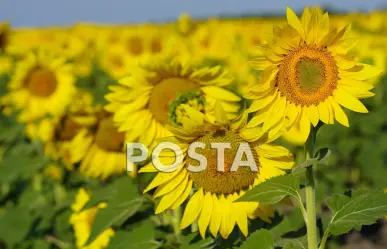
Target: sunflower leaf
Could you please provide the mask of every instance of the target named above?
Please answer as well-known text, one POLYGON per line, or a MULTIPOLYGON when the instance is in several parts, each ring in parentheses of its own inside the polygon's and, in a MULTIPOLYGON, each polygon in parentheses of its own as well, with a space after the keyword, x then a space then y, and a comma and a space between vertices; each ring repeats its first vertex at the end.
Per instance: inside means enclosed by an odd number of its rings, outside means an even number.
POLYGON ((187 249, 206 248, 212 248, 211 246, 213 243, 214 242, 212 238, 211 237, 205 238, 207 239, 202 239, 199 233, 193 233, 183 237, 183 241, 179 248, 182 249, 187 249))
POLYGON ((251 234, 242 245, 240 248, 243 249, 274 249, 274 237, 272 233, 268 230, 265 229, 261 229, 251 234))
POLYGON ((134 215, 140 208, 144 202, 144 198, 140 196, 138 192, 135 184, 131 182, 129 178, 123 177, 126 180, 119 180, 119 186, 116 184, 111 184, 119 188, 109 197, 107 203, 107 208, 99 209, 94 221, 87 244, 87 245, 91 243, 102 233, 107 229, 113 227, 118 227, 122 225, 126 220, 134 215))
POLYGON ((314 157, 306 160, 306 161, 297 166, 293 168, 293 172, 297 172, 303 169, 311 166, 317 163, 324 165, 328 165, 328 159, 331 153, 331 151, 327 148, 323 148, 321 149, 320 149, 316 152, 314 157))
POLYGON ((302 200, 298 192, 300 188, 300 180, 297 176, 291 175, 286 175, 284 176, 280 176, 269 179, 264 182, 259 184, 255 186, 250 190, 246 192, 243 196, 236 200, 236 202, 258 202, 266 204, 274 204, 280 202, 284 197, 289 196, 296 198, 298 200, 302 200))
POLYGON ((142 249, 144 248, 149 249, 155 249, 160 247, 162 244, 154 239, 155 236, 154 231, 154 226, 150 220, 147 220, 136 227, 129 231, 121 230, 117 231, 114 236, 111 240, 107 248, 108 249, 127 249, 125 248, 142 249))
POLYGON ((292 239, 285 239, 278 243, 278 245, 282 243, 283 243, 283 249, 306 249, 308 248, 307 243, 307 238, 305 235, 304 237, 292 239))
POLYGON ((364 225, 370 225, 376 222, 377 219, 387 215, 387 193, 385 193, 381 190, 357 190, 352 192, 352 196, 340 195, 336 194, 327 200, 328 207, 332 210, 333 216, 328 226, 328 232, 334 235, 340 235, 348 232, 352 229, 360 229, 364 225))
POLYGON ((48 163, 48 159, 43 156, 35 144, 19 144, 8 151, 4 153, 2 161, 0 163, 0 183, 10 183, 16 180, 21 178, 25 179, 29 178, 35 172, 42 168, 42 167, 48 163))

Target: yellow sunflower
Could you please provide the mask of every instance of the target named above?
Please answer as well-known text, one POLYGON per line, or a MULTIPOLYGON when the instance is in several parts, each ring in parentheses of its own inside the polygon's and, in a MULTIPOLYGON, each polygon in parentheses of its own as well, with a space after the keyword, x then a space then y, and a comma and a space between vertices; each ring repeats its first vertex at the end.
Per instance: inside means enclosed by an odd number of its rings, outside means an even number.
MULTIPOLYGON (((79 168, 81 172, 90 177, 97 178, 104 180, 111 176, 125 173, 126 169, 126 154, 124 151, 125 135, 123 132, 119 132, 113 121, 112 115, 101 115, 98 120, 97 126, 93 132, 83 133, 76 137, 77 141, 73 141, 77 144, 81 145, 86 144, 90 144, 82 161, 79 168)), ((134 176, 136 173, 135 171, 130 175, 134 176)))
POLYGON ((6 48, 8 44, 9 34, 10 30, 9 28, 9 24, 7 23, 0 23, 0 52, 2 52, 6 51, 6 48))
MULTIPOLYGON (((216 110, 216 123, 209 122, 204 115, 187 105, 183 105, 189 115, 183 119, 183 126, 169 126, 174 136, 159 140, 173 142, 179 145, 184 154, 184 159, 178 169, 170 173, 159 172, 144 192, 157 188, 154 194, 155 198, 162 197, 156 209, 156 214, 168 209, 175 209, 183 204, 185 200, 189 199, 183 215, 180 226, 183 229, 197 220, 200 233, 204 239, 207 227, 214 237, 219 233, 225 240, 237 224, 244 235, 248 236, 248 218, 253 219, 259 217, 268 222, 274 211, 271 206, 250 202, 244 202, 232 203, 238 198, 255 185, 272 177, 285 174, 285 170, 291 169, 294 165, 292 154, 286 149, 282 147, 268 144, 263 142, 264 134, 260 134, 259 129, 246 127, 247 117, 247 112, 234 122, 229 121, 226 114, 218 102, 216 110), (200 148, 195 151, 207 159, 207 166, 204 171, 195 172, 188 169, 188 165, 198 166, 196 159, 191 159, 187 153, 189 145, 197 142, 205 144, 205 148, 200 148), (239 153, 242 146, 250 148, 250 159, 254 161, 258 171, 245 167, 233 168, 234 159, 239 155, 240 159, 249 154, 239 153), (209 147, 211 143, 230 143, 229 148, 224 150, 224 165, 223 172, 217 171, 219 157, 215 149, 209 147)), ((164 164, 172 164, 177 157, 168 150, 164 150, 159 155, 160 161, 164 164)), ((154 164, 151 162, 142 168, 139 172, 158 172, 154 164)))
POLYGON ((66 62, 64 58, 57 57, 41 49, 36 53, 31 52, 22 60, 15 65, 15 71, 11 80, 8 85, 9 93, 5 99, 22 111, 19 117, 22 122, 33 120, 49 115, 56 117, 61 116, 71 102, 75 92, 74 79, 72 72, 72 66, 66 62))
POLYGON ((311 122, 315 127, 320 120, 327 124, 332 124, 335 120, 345 126, 349 126, 348 118, 341 106, 357 112, 366 113, 367 109, 358 99, 374 96, 370 90, 374 87, 364 81, 380 74, 380 70, 366 64, 357 62, 352 56, 347 55, 348 50, 356 44, 354 39, 348 36, 350 25, 340 29, 330 29, 328 14, 323 14, 320 8, 310 8, 306 7, 300 20, 291 9, 287 7, 287 24, 282 27, 277 26, 273 27, 273 37, 266 45, 262 46, 262 55, 253 60, 252 64, 255 69, 263 71, 257 84, 250 89, 253 101, 248 111, 257 113, 250 123, 251 127, 261 125, 265 131, 273 128, 271 136, 275 137, 282 132, 287 130, 300 121, 300 129, 304 137, 308 137, 311 122))
POLYGON ((81 211, 84 206, 89 200, 90 196, 85 189, 81 188, 78 193, 76 197, 75 201, 71 207, 73 213, 70 218, 69 222, 73 227, 75 233, 76 243, 76 248, 83 249, 102 249, 107 248, 111 238, 116 234, 112 228, 107 229, 100 235, 89 245, 85 247, 85 244, 89 238, 91 232, 91 228, 96 215, 97 215, 99 209, 106 208, 107 204, 105 203, 101 203, 97 206, 81 211))
POLYGON ((68 107, 65 114, 60 117, 48 117, 35 121, 29 122, 26 124, 25 133, 28 138, 32 140, 36 140, 44 142, 45 154, 53 160, 63 160, 63 161, 68 169, 73 169, 73 164, 78 163, 83 159, 91 144, 91 139, 86 137, 89 132, 95 129, 98 120, 96 116, 101 109, 99 106, 95 107, 92 105, 93 99, 90 93, 78 91, 75 96, 71 106, 68 107))
POLYGON ((221 101, 230 118, 234 118, 239 110, 241 98, 222 87, 232 83, 233 79, 228 73, 219 66, 213 67, 194 67, 182 61, 176 59, 172 61, 153 58, 153 59, 137 66, 129 70, 130 76, 124 77, 119 81, 119 85, 110 86, 112 93, 107 94, 105 97, 109 102, 105 108, 108 111, 114 113, 114 121, 119 125, 119 131, 126 132, 126 141, 138 141, 149 146, 155 138, 166 136, 169 132, 164 125, 170 122, 180 124, 182 119, 186 114, 181 105, 188 104, 201 111, 210 119, 214 119, 214 105, 216 100, 221 101))

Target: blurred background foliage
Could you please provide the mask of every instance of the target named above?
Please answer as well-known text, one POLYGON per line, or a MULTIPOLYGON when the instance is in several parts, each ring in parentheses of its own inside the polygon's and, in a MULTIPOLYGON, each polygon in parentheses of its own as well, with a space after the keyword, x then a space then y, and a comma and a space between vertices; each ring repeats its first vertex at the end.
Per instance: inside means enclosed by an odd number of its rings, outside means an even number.
MULTIPOLYGON (((2 103, 0 115, 0 248, 14 249, 78 248, 77 237, 83 234, 92 246, 82 248, 134 249, 169 248, 257 248, 253 242, 260 228, 270 229, 277 238, 283 238, 283 243, 288 238, 299 238, 300 244, 304 244, 305 229, 300 212, 292 210, 290 203, 282 203, 270 225, 260 220, 251 221, 249 229, 251 235, 246 239, 235 230, 228 240, 209 237, 203 241, 197 232, 192 233, 190 229, 179 231, 179 216, 170 211, 154 216, 155 203, 151 195, 141 193, 152 178, 151 174, 132 176, 124 175, 111 177, 106 180, 94 179, 76 170, 69 170, 61 159, 53 159, 45 153, 44 142, 31 139, 25 132, 27 124, 17 120, 19 110, 2 103), (101 203, 107 203, 107 207, 100 208, 78 235, 70 222, 74 209, 73 205, 80 188, 87 189, 91 196, 80 210, 87 210, 101 203), (93 241, 109 228, 113 228, 115 232, 107 245, 96 245, 93 241)), ((84 89, 92 94, 94 102, 98 104, 106 104, 104 97, 108 89, 120 76, 120 69, 124 62, 105 64, 111 54, 109 49, 117 35, 130 33, 141 38, 144 45, 152 42, 155 37, 167 47, 171 44, 182 44, 171 49, 172 53, 189 53, 193 60, 209 64, 222 64, 237 75, 238 86, 234 91, 243 91, 247 81, 254 81, 255 75, 246 68, 247 60, 254 55, 254 47, 263 41, 264 33, 270 31, 272 25, 283 23, 284 17, 248 17, 238 20, 230 19, 192 20, 185 14, 177 22, 159 25, 108 27, 91 24, 80 24, 67 28, 37 29, 10 29, 6 23, 0 31, 1 68, 0 87, 0 96, 7 96, 9 82, 13 76, 13 68, 27 51, 40 47, 57 50, 79 70, 75 73, 77 89, 84 89)), ((317 169, 318 179, 317 197, 320 226, 324 226, 327 209, 324 203, 325 198, 333 193, 343 193, 354 187, 386 188, 387 164, 387 76, 383 75, 375 84, 376 96, 364 101, 370 113, 365 115, 348 112, 350 128, 332 124, 321 128, 317 142, 319 147, 328 147, 332 151, 328 165, 322 165, 317 169)), ((355 54, 367 62, 386 68, 387 40, 387 13, 382 11, 371 13, 338 14, 331 17, 333 23, 339 24, 349 21, 353 22, 353 33, 361 39, 355 54)), ((330 248, 340 248, 349 243, 365 245, 358 241, 365 238, 367 246, 387 248, 384 221, 364 230, 354 242, 347 238, 353 235, 332 238, 330 248)), ((281 142, 292 150, 298 162, 303 161, 303 149, 290 140, 281 142)), ((132 55, 119 53, 119 57, 129 56, 132 61, 138 60, 132 55)))

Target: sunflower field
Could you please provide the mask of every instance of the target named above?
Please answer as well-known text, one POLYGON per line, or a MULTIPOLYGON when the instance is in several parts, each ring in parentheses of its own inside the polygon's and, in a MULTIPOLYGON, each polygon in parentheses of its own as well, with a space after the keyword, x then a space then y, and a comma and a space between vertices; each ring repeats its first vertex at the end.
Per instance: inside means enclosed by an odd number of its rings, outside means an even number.
MULTIPOLYGON (((387 248, 387 192, 387 104, 387 10, 368 13, 329 13, 317 7, 306 8, 299 14, 287 7, 282 16, 251 16, 240 18, 212 18, 196 20, 183 13, 175 22, 116 25, 81 23, 66 27, 32 28, 12 28, 8 22, 0 22, 0 249, 168 249, 227 248, 262 249, 387 248), (156 165, 153 153, 160 143, 172 143, 182 150, 182 160, 174 170, 161 171, 156 165), (141 155, 140 147, 130 148, 128 143, 141 144, 148 154, 141 155), (192 144, 199 144, 195 159, 190 157, 192 144), (205 170, 199 171, 200 154, 207 164, 205 170), (229 143, 221 155, 221 148, 211 145, 229 143), (237 156, 244 163, 238 168, 234 163, 237 156), (218 170, 220 161, 224 170, 218 170)), ((158 164, 171 165, 178 161, 178 155, 169 149, 158 152, 158 164)))

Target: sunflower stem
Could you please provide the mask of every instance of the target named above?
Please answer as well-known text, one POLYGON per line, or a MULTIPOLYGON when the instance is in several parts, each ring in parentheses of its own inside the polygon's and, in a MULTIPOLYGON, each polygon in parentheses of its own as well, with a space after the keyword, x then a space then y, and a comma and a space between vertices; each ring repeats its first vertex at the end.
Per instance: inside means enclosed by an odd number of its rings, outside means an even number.
POLYGON ((176 239, 180 242, 181 240, 181 236, 180 238, 181 232, 180 226, 182 211, 181 213, 181 208, 180 206, 173 210, 173 222, 172 220, 174 233, 176 237, 176 239))
MULTIPOLYGON (((314 165, 306 168, 305 176, 306 206, 307 218, 306 223, 307 227, 308 249, 318 249, 317 235, 316 212, 315 189, 314 173, 313 168, 317 165, 314 165)), ((310 134, 307 141, 305 145, 305 155, 307 160, 314 156, 314 145, 315 145, 317 129, 312 126, 310 134)))
POLYGON ((325 232, 322 239, 320 244, 319 249, 325 249, 326 243, 329 236, 329 233, 327 232, 325 232))

